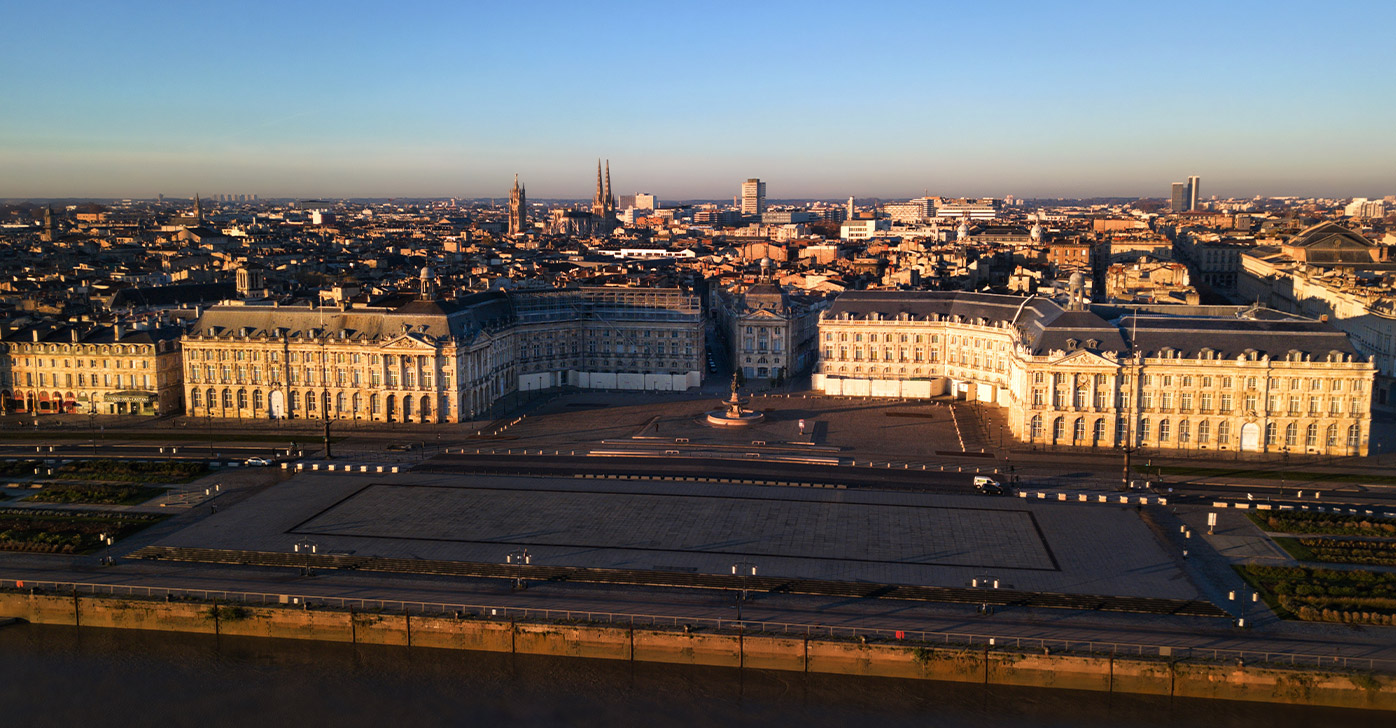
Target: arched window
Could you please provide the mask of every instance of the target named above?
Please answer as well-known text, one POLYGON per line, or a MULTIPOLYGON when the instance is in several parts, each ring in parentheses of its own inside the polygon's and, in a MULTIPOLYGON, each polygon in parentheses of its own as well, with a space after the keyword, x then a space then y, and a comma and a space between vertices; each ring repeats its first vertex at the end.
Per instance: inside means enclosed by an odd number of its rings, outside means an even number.
POLYGON ((232 409, 233 407, 232 391, 229 389, 224 389, 222 392, 222 405, 224 409, 232 409))
POLYGON ((190 401, 192 407, 200 407, 202 400, 200 390, 192 388, 190 401))
POLYGON ((216 389, 210 388, 205 391, 205 403, 207 408, 211 410, 213 408, 217 406, 217 398, 216 389))
POLYGON ((361 408, 361 399, 359 393, 354 393, 351 398, 351 411, 357 416, 361 408))
POLYGON ((1224 445, 1229 444, 1231 428, 1230 422, 1226 421, 1223 421, 1218 424, 1217 431, 1217 441, 1219 445, 1224 445))
POLYGON ((237 405, 239 409, 246 409, 248 404, 247 394, 245 390, 240 389, 237 393, 237 405))
POLYGON ((1326 430, 1325 442, 1325 446, 1329 448, 1335 448, 1338 444, 1338 426, 1335 424, 1330 424, 1326 430))
POLYGON ((1272 422, 1268 422, 1265 427, 1264 434, 1264 443, 1267 447, 1275 445, 1277 442, 1278 430, 1276 423, 1272 422))
POLYGON ((422 395, 420 401, 420 415, 424 418, 430 417, 431 412, 431 405, 429 395, 422 395))
POLYGON ((377 394, 371 394, 368 399, 370 412, 375 415, 380 412, 379 403, 379 398, 377 394))
POLYGON ((260 410, 264 408, 264 398, 261 390, 253 390, 253 406, 254 410, 260 410))
POLYGON ((323 407, 323 415, 325 418, 329 418, 331 413, 331 396, 330 392, 326 391, 321 394, 321 398, 323 407))
POLYGON ((1185 445, 1191 442, 1190 422, 1187 420, 1181 420, 1178 424, 1178 440, 1180 444, 1185 445))
POLYGON ((1139 426, 1139 440, 1141 443, 1150 439, 1151 435, 1150 419, 1146 417, 1140 419, 1139 426))
POLYGON ((1292 423, 1287 424, 1285 431, 1285 445, 1290 447, 1297 446, 1297 424, 1290 422, 1292 423))
POLYGON ((1086 424, 1085 420, 1081 418, 1077 418, 1074 422, 1073 429, 1073 442, 1080 443, 1085 440, 1086 430, 1086 424))
POLYGON ((1169 419, 1162 419, 1159 424, 1159 436, 1158 438, 1160 442, 1168 442, 1171 437, 1171 427, 1169 419))
POLYGON ((1064 437, 1064 424, 1061 417, 1057 417, 1053 419, 1052 432, 1053 441, 1056 442, 1061 441, 1064 437))
POLYGON ((1197 435, 1198 443, 1204 445, 1209 443, 1210 437, 1210 423, 1205 420, 1200 422, 1199 421, 1197 435))
POLYGON ((1035 440, 1040 439, 1043 435, 1043 419, 1041 415, 1035 415, 1030 419, 1029 434, 1030 439, 1035 440))
POLYGON ((402 403, 403 416, 406 418, 412 416, 413 412, 413 401, 411 396, 403 396, 402 403))
POLYGON ((342 413, 346 411, 346 396, 344 392, 338 392, 335 397, 335 411, 338 413, 342 413))
POLYGON ((290 411, 293 412, 300 410, 300 392, 292 391, 290 395, 289 406, 290 411))
POLYGON ((1310 423, 1306 429, 1306 435, 1305 442, 1306 446, 1311 447, 1317 446, 1318 442, 1318 427, 1317 423, 1310 423))
POLYGON ((1106 436, 1105 429, 1105 420, 1102 418, 1098 418, 1094 421, 1093 430, 1093 445, 1099 445, 1104 441, 1106 436))
POLYGON ((1347 443, 1348 447, 1354 449, 1358 448, 1360 445, 1361 431, 1360 425, 1355 424, 1348 427, 1347 443))

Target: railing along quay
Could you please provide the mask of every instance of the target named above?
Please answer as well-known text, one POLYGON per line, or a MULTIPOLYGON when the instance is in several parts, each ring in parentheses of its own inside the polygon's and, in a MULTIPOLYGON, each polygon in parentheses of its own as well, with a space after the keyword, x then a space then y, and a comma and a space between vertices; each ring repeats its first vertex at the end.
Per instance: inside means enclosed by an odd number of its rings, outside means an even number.
POLYGON ((505 621, 600 624, 652 629, 733 631, 814 638, 871 641, 957 649, 1036 652, 1178 660, 1237 661, 1249 664, 1355 669, 1396 673, 1396 660, 1367 657, 1316 654, 1271 650, 1249 650, 1112 641, 1008 636, 966 632, 857 627, 744 619, 730 619, 585 610, 570 610, 426 601, 378 599, 300 594, 76 582, 0 579, 0 589, 38 594, 107 596, 154 600, 190 600, 264 606, 297 606, 352 611, 505 621))

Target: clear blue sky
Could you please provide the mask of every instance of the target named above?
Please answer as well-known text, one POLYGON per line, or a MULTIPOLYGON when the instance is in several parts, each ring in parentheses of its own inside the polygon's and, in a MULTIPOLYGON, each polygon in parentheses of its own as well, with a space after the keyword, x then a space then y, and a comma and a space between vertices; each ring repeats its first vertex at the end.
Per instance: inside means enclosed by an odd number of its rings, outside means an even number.
POLYGON ((1396 192, 1396 2, 1002 2, 439 2, 15 2, 0 14, 0 197, 248 193, 270 196, 504 196, 517 171, 534 198, 590 196, 596 157, 609 157, 617 192, 652 191, 664 199, 732 196, 747 176, 765 179, 770 197, 965 195, 1167 195, 1169 182, 1201 174, 1203 195, 1382 195, 1396 192))

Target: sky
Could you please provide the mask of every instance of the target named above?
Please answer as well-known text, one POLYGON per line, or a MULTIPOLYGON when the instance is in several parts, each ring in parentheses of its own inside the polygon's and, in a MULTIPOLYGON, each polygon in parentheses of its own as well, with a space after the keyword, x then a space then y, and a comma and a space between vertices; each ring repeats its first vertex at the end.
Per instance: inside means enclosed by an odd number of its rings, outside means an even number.
POLYGON ((749 176, 767 181, 768 198, 908 198, 922 195, 1167 196, 1170 183, 1199 174, 1203 197, 1264 195, 1379 196, 1396 193, 1396 2, 1121 1, 1107 2, 654 2, 264 2, 10 1, 0 12, 0 197, 149 197, 247 193, 268 197, 504 197, 517 172, 533 199, 591 197, 597 157, 609 159, 616 195, 648 190, 664 200, 731 197, 749 176))

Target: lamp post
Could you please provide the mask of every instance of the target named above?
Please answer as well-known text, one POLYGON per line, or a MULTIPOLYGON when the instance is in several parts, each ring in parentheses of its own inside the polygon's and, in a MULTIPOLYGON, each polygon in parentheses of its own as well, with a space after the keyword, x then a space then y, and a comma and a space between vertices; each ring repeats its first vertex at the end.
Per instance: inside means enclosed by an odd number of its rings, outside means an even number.
POLYGON ((110 555, 110 549, 114 542, 114 536, 106 533, 99 534, 99 542, 103 547, 103 555, 100 560, 100 564, 107 565, 112 564, 112 559, 110 555))
MULTIPOLYGON (((989 575, 983 575, 972 578, 968 585, 972 588, 981 589, 986 591, 995 590, 1002 588, 1012 588, 1011 586, 1002 582, 999 578, 989 575)), ((979 609, 980 613, 986 615, 991 614, 991 610, 986 597, 982 602, 979 609)))
POLYGON ((737 618, 739 622, 742 620, 741 610, 743 602, 747 599, 748 579, 755 576, 757 571, 757 565, 750 562, 736 562, 731 567, 733 576, 740 576, 740 586, 736 600, 737 618))
MULTIPOLYGON (((506 555, 506 565, 525 566, 531 565, 531 557, 526 548, 513 551, 506 555)), ((526 582, 521 574, 516 573, 514 587, 517 590, 522 590, 527 588, 526 582)))
MULTIPOLYGON (((295 544, 294 549, 294 553, 312 555, 318 553, 318 544, 308 539, 304 538, 295 544)), ((303 565, 302 575, 309 577, 314 575, 311 563, 307 560, 303 565)))

